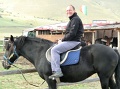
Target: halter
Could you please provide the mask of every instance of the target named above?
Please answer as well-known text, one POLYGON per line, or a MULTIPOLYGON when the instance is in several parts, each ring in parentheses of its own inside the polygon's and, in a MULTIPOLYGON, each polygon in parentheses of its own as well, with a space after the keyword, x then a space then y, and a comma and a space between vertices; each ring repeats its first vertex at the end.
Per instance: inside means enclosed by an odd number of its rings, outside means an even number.
POLYGON ((5 61, 7 61, 11 66, 19 57, 18 53, 16 51, 16 46, 14 46, 14 48, 13 52, 8 59, 4 53, 4 56, 3 57, 5 61), (17 56, 16 60, 12 63, 11 61, 10 63, 10 59, 14 56, 13 55, 17 56))

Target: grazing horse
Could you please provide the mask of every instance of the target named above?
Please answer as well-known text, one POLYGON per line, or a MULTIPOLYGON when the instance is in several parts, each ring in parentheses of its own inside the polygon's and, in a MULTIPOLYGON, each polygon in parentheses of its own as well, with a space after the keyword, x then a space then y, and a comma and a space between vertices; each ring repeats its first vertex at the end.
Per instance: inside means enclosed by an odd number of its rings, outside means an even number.
MULTIPOLYGON (((88 46, 83 46, 85 47, 81 48, 80 55, 80 59, 78 63, 73 65, 63 66, 61 66, 62 71, 64 75, 64 76, 60 78, 60 81, 63 82, 78 82, 83 80, 87 78, 96 73, 97 73, 99 78, 100 78, 101 88, 104 89, 120 89, 120 63, 119 54, 117 50, 116 51, 109 47, 99 44, 95 44, 88 46), (112 75, 115 74, 115 76, 112 75)), ((57 87, 56 80, 53 80, 49 79, 49 77, 52 73, 51 69, 51 65, 50 62, 48 62, 45 55, 47 50, 51 47, 54 43, 48 40, 39 38, 33 38, 21 36, 14 40, 13 36, 11 36, 8 45, 6 46, 6 50, 4 55, 4 59, 3 64, 2 62, 4 68, 9 69, 11 64, 13 64, 16 59, 20 56, 22 56, 24 57, 34 65, 40 77, 46 81, 48 85, 49 89, 57 89, 57 87), (7 60, 7 65, 6 63, 7 60)))

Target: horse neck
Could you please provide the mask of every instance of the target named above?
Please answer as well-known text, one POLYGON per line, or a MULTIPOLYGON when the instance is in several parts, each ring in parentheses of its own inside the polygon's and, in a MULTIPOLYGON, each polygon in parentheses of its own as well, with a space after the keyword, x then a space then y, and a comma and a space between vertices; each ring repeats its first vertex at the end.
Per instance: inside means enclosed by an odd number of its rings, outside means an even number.
POLYGON ((21 50, 20 48, 21 52, 21 56, 23 56, 24 57, 34 65, 35 65, 36 61, 37 63, 43 58, 45 58, 45 54, 47 50, 52 44, 53 43, 46 42, 40 41, 42 42, 37 41, 39 42, 35 41, 29 41, 25 42, 24 46, 22 48, 21 50))

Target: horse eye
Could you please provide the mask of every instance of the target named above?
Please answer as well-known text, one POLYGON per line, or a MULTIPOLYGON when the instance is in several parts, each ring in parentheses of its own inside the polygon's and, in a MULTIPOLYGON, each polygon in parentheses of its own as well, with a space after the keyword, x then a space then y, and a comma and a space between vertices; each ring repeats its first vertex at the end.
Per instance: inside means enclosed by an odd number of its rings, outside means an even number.
POLYGON ((9 44, 7 45, 6 50, 9 50, 10 46, 11 48, 11 43, 7 43, 9 44))

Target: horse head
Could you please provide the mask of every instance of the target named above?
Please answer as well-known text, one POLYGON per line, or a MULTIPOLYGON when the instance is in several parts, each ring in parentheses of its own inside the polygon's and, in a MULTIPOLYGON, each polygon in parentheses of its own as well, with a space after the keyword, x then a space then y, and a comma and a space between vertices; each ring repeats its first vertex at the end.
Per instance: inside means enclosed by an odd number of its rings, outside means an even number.
POLYGON ((102 44, 107 46, 111 46, 111 45, 113 41, 113 37, 109 37, 105 36, 104 38, 99 38, 95 40, 95 43, 98 44, 102 44))
POLYGON ((111 37, 109 38, 102 38, 101 41, 105 43, 106 46, 110 46, 113 40, 113 38, 111 37))
POLYGON ((5 69, 9 69, 13 63, 14 63, 16 59, 18 59, 20 55, 16 48, 16 44, 15 43, 14 38, 11 34, 10 40, 6 43, 5 48, 5 52, 3 56, 4 61, 3 59, 2 64, 2 65, 5 69))
POLYGON ((36 51, 36 50, 39 51, 40 54, 41 52, 41 56, 44 55, 43 51, 46 51, 52 44, 53 46, 53 42, 46 40, 38 38, 33 38, 22 36, 19 37, 14 40, 14 38, 11 34, 10 40, 6 43, 5 50, 5 52, 3 56, 4 61, 3 59, 2 64, 5 69, 9 69, 14 62, 20 57, 18 56, 22 56, 24 57, 33 64, 34 64, 36 60, 33 59, 39 54, 35 53, 36 51), (33 55, 34 52, 35 54, 33 55), (37 49, 35 50, 33 49, 37 49))

